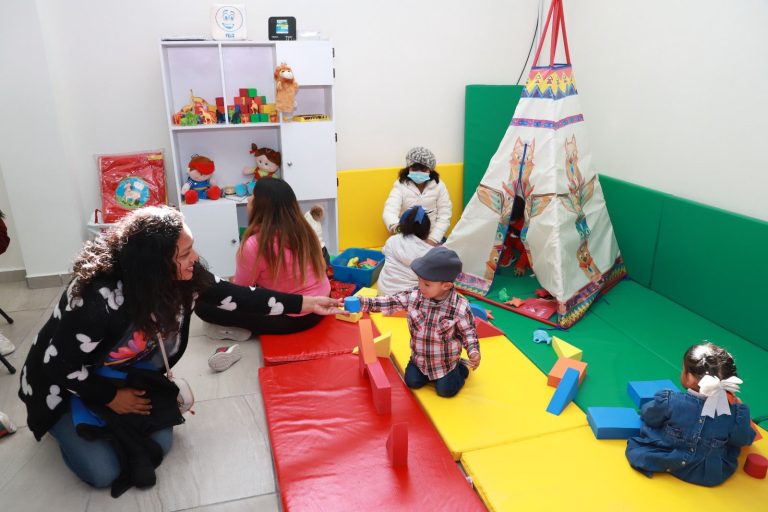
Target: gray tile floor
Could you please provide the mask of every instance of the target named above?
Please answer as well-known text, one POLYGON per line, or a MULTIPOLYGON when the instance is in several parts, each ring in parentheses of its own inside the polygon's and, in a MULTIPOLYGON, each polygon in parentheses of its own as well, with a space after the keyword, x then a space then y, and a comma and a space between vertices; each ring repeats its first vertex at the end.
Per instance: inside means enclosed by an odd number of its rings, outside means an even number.
MULTIPOLYGON (((173 448, 157 471, 158 484, 149 490, 131 489, 118 499, 111 498, 108 490, 96 490, 80 482, 66 467, 60 455, 56 441, 48 435, 38 444, 26 426, 25 408, 17 396, 19 374, 11 375, 0 366, 0 410, 9 415, 19 428, 15 434, 0 438, 0 510, 7 511, 169 511, 192 510, 206 512, 276 511, 280 509, 258 377, 258 368, 263 364, 260 343, 255 339, 242 343, 243 359, 225 372, 215 373, 207 367, 207 358, 220 343, 203 336, 202 321, 194 317, 187 351, 174 372, 189 381, 196 397, 195 416, 187 415, 187 422, 175 428, 173 448)), ((0 305, 15 321, 10 326, 0 317, 0 329, 18 348, 7 358, 19 371, 33 338, 48 318, 63 288, 29 290, 24 282, 0 283, 0 305)))

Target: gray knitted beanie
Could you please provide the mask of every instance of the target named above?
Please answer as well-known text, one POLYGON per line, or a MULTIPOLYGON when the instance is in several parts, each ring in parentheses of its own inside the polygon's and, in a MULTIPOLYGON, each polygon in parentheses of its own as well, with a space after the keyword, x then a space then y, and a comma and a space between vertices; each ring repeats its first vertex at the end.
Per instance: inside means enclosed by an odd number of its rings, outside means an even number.
POLYGON ((406 166, 409 167, 415 164, 421 164, 432 170, 434 170, 436 166, 436 159, 433 153, 428 149, 424 147, 415 147, 410 149, 406 155, 406 166))

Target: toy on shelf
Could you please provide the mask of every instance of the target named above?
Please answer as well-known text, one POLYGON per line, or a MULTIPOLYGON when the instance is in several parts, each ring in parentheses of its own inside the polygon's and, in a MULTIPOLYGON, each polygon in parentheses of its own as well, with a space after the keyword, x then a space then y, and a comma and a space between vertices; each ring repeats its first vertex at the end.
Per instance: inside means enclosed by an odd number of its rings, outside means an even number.
POLYGON ((305 122, 322 121, 326 121, 331 120, 329 116, 325 114, 305 114, 303 115, 297 115, 292 117, 292 121, 297 122, 305 122))
POLYGON ((264 147, 259 148, 255 143, 252 144, 250 153, 254 155, 256 160, 256 167, 247 167, 242 170, 243 174, 247 176, 252 176, 251 180, 244 184, 237 185, 234 192, 238 195, 243 196, 252 194, 256 181, 265 178, 275 177, 281 165, 281 153, 272 149, 264 147))
POLYGON ((216 124, 222 121, 217 114, 217 110, 218 106, 212 106, 203 98, 194 96, 193 91, 190 89, 190 103, 182 107, 180 111, 175 113, 172 117, 173 124, 184 126, 195 126, 201 124, 216 124))
POLYGON ((282 114, 282 119, 286 121, 291 120, 292 116, 291 113, 295 110, 296 106, 295 96, 299 86, 295 79, 292 69, 285 63, 281 63, 274 71, 274 77, 276 84, 276 110, 282 114))
MULTIPOLYGON (((230 124, 264 123, 269 122, 277 122, 277 118, 276 111, 273 104, 268 104, 265 95, 259 96, 256 88, 240 88, 238 95, 234 97, 234 104, 226 106, 230 124)), ((217 107, 223 115, 223 98, 217 98, 217 107)))
POLYGON ((221 196, 221 188, 215 185, 212 176, 215 169, 215 165, 213 161, 207 157, 195 154, 191 159, 188 165, 188 178, 180 190, 187 204, 195 204, 199 199, 218 200, 221 196))

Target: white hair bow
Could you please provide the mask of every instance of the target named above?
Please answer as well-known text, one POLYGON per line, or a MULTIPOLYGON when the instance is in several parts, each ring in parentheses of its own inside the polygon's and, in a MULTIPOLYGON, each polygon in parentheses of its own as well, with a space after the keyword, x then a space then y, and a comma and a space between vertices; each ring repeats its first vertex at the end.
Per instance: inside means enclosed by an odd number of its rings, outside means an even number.
POLYGON ((735 376, 730 377, 721 381, 718 377, 706 375, 699 380, 699 392, 707 397, 700 416, 707 416, 714 418, 718 415, 731 415, 729 403, 726 394, 727 391, 734 393, 738 392, 743 381, 735 376))

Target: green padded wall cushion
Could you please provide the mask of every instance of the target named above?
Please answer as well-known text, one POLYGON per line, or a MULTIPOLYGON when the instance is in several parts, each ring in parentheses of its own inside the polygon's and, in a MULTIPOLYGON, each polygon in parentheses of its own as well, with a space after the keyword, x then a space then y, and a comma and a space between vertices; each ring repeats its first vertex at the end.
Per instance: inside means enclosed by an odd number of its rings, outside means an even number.
POLYGON ((768 287, 768 274, 765 270, 766 255, 768 251, 768 223, 679 198, 670 197, 665 200, 651 285, 652 289, 759 346, 768 350, 768 338, 764 315, 768 302, 765 298, 768 287))
MULTIPOLYGON (((753 417, 768 416, 768 371, 768 351, 761 348, 670 300, 630 280, 624 280, 616 285, 611 291, 593 305, 585 319, 594 316, 614 328, 622 335, 644 350, 654 354, 676 368, 669 378, 677 383, 681 368, 683 355, 687 348, 705 339, 724 347, 733 354, 740 377, 744 382, 740 396, 749 407, 753 417)), ((645 380, 657 379, 649 374, 645 380)), ((575 326, 580 326, 583 320, 575 326)))
POLYGON ((607 208, 621 253, 626 265, 628 276, 647 287, 650 287, 659 228, 661 220, 664 201, 667 194, 600 174, 599 178, 604 194, 607 208))
POLYGON ((467 85, 465 96, 465 109, 463 207, 468 203, 486 171, 491 158, 495 153, 510 123, 524 86, 512 85, 467 85))

